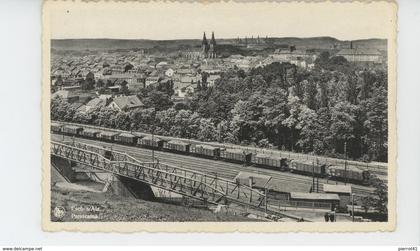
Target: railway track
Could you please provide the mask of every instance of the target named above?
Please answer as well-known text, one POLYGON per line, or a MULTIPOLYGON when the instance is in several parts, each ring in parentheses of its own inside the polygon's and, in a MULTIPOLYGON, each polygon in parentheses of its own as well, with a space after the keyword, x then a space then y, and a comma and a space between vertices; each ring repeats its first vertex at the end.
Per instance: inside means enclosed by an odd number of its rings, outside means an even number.
MULTIPOLYGON (((259 168, 251 166, 245 166, 238 164, 230 163, 214 160, 201 158, 179 154, 159 151, 155 151, 155 158, 158 158, 162 162, 185 168, 218 175, 225 178, 232 179, 241 171, 251 172, 261 174, 268 175, 272 177, 270 188, 281 191, 289 191, 308 192, 312 184, 312 177, 305 176, 291 173, 259 168)), ((75 138, 76 141, 83 143, 102 146, 103 147, 112 148, 119 151, 125 152, 137 158, 147 161, 152 159, 152 150, 138 147, 128 146, 81 138, 75 138)), ((352 185, 353 191, 357 194, 365 196, 372 194, 373 188, 357 185, 352 185)), ((74 138, 56 134, 52 134, 51 136, 54 141, 70 141, 74 138)), ((325 179, 320 178, 319 181, 321 192, 323 184, 332 182, 325 179)), ((333 181, 333 183, 344 184, 341 182, 333 181)))
MULTIPOLYGON (((388 171, 388 163, 376 162, 367 163, 349 160, 340 159, 320 156, 316 156, 309 154, 298 153, 294 152, 270 149, 254 148, 256 147, 234 145, 226 143, 210 142, 205 142, 205 144, 223 148, 238 148, 249 152, 256 153, 262 153, 279 157, 284 157, 290 159, 297 159, 329 163, 327 164, 340 165, 344 165, 346 161, 348 167, 355 167, 359 168, 363 170, 367 170, 374 174, 378 175, 378 178, 387 177, 388 171)), ((136 135, 143 136, 151 136, 147 133, 137 132, 130 132, 117 129, 108 128, 95 126, 91 125, 67 122, 57 122, 60 123, 94 129, 101 130, 117 132, 122 133, 132 133, 136 135)), ((191 139, 179 138, 168 136, 155 135, 158 137, 167 140, 173 140, 182 141, 188 143, 199 144, 203 144, 203 142, 197 140, 191 139)), ((382 179, 385 181, 387 179, 382 179)))

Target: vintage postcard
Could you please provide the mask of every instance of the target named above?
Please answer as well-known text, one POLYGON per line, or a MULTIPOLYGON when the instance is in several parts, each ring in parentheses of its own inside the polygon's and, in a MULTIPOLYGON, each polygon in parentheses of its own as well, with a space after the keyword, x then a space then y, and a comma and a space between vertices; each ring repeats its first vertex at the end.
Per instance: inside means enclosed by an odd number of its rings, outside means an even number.
POLYGON ((396 225, 396 116, 396 3, 384 1, 312 2, 251 2, 219 2, 47 1, 43 5, 43 182, 43 229, 47 231, 166 232, 277 232, 298 231, 321 232, 393 231, 396 225))

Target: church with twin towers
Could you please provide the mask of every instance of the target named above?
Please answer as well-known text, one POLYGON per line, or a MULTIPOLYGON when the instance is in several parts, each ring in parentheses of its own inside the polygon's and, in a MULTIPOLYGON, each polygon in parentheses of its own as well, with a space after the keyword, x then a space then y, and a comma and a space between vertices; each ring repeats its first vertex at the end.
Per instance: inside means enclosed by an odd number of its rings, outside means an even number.
POLYGON ((216 46, 216 42, 214 34, 214 32, 212 32, 212 36, 210 42, 208 42, 206 37, 206 33, 204 31, 201 47, 201 53, 203 58, 216 58, 217 56, 216 46))
POLYGON ((213 32, 210 40, 207 39, 206 34, 204 31, 203 37, 201 43, 201 48, 196 50, 188 51, 183 53, 184 57, 195 60, 212 59, 218 58, 217 57, 217 47, 215 37, 213 32))

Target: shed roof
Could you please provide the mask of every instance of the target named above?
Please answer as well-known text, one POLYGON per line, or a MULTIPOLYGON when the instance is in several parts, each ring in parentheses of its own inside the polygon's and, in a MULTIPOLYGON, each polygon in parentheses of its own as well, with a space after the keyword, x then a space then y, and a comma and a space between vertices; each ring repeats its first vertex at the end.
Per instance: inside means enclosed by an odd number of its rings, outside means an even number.
POLYGON ((257 174, 259 173, 245 172, 239 172, 239 174, 233 179, 239 182, 240 184, 249 185, 249 179, 252 178, 253 186, 253 187, 264 188, 265 188, 272 177, 267 175, 257 174))
POLYGON ((340 185, 328 184, 324 184, 323 187, 324 192, 329 193, 344 193, 351 194, 352 192, 352 186, 350 185, 340 185))
POLYGON ((309 193, 295 192, 291 192, 290 194, 290 198, 292 199, 296 199, 315 200, 335 200, 339 201, 340 199, 338 195, 336 194, 318 193, 309 193))

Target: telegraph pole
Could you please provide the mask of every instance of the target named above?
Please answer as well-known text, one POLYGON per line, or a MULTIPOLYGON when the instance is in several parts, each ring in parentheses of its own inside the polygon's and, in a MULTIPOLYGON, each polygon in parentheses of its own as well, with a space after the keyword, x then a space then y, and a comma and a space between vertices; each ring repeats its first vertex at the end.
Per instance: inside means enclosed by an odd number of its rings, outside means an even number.
POLYGON ((154 147, 155 149, 154 142, 154 127, 152 130, 152 162, 153 164, 152 164, 154 168, 154 159, 155 159, 154 156, 154 147))
POLYGON ((316 191, 315 190, 315 178, 314 171, 315 165, 313 160, 312 163, 313 161, 312 166, 312 192, 316 191))
POLYGON ((352 221, 355 222, 354 211, 354 193, 352 193, 352 221))
POLYGON ((267 215, 267 206, 268 208, 267 201, 267 196, 268 190, 266 185, 265 187, 265 192, 264 190, 265 194, 264 198, 265 210, 265 215, 267 215))
POLYGON ((347 141, 344 142, 344 146, 345 162, 345 184, 347 184, 348 175, 347 174, 347 141))
MULTIPOLYGON (((316 177, 316 192, 319 193, 319 177, 316 177)), ((320 167, 318 158, 316 158, 316 162, 318 167, 320 167)), ((322 173, 322 168, 320 168, 321 170, 320 172, 322 173)))

